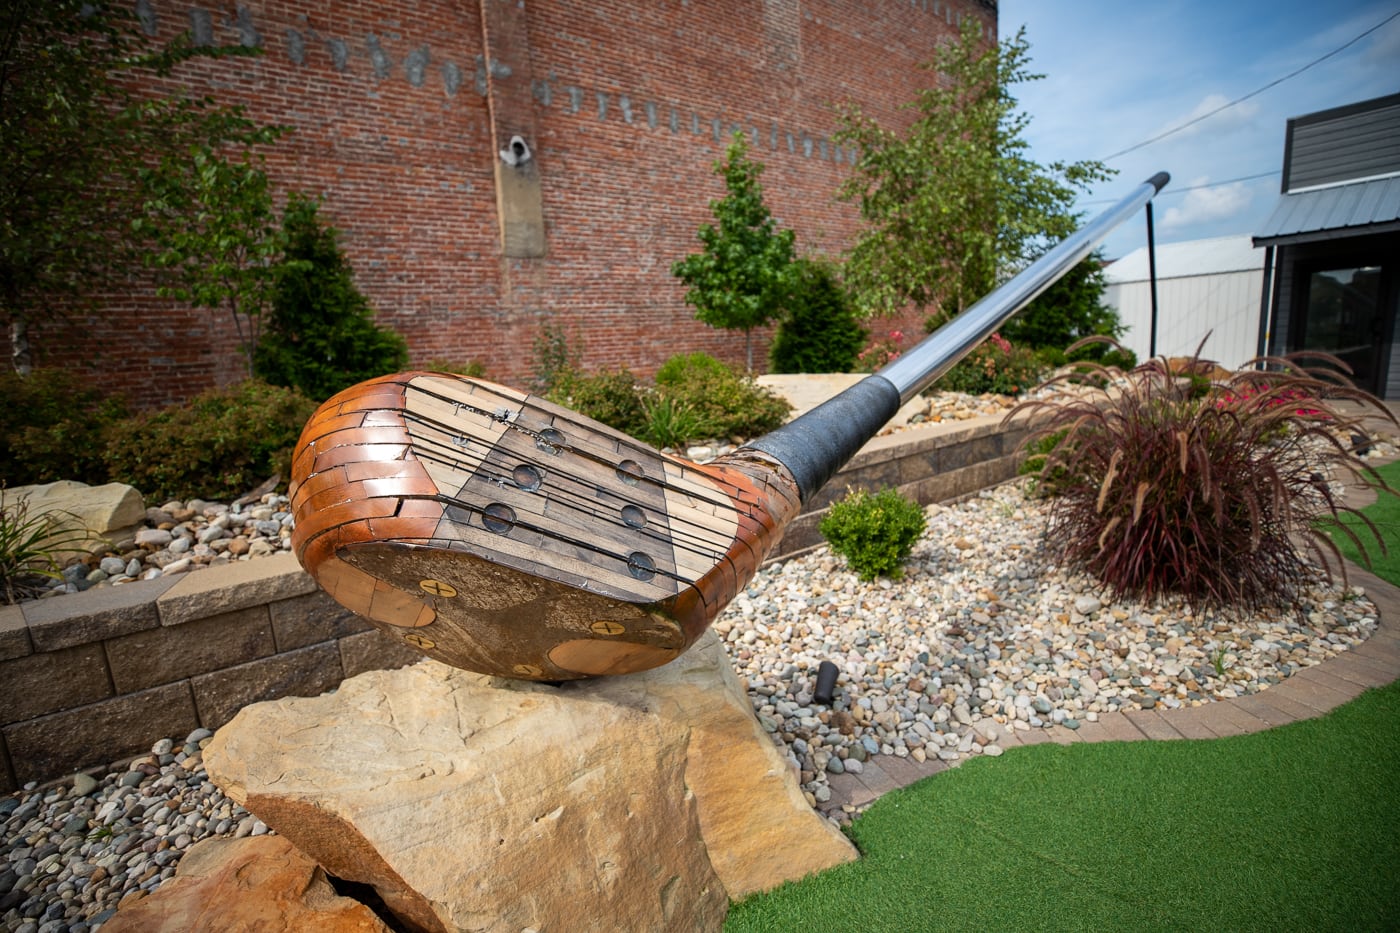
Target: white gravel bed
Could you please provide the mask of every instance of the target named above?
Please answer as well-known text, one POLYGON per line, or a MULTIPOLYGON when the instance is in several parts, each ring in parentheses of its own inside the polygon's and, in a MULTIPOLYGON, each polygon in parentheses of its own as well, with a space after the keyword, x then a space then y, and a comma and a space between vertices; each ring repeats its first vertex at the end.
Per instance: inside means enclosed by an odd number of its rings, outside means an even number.
POLYGON ((786 751, 814 808, 830 802, 829 774, 860 771, 873 754, 955 762, 968 755, 1001 754, 996 735, 1060 725, 1074 729, 1104 713, 1122 710, 1189 707, 1255 693, 1364 640, 1376 627, 1376 608, 1361 588, 1329 583, 1319 574, 1304 583, 1301 611, 1282 610, 1231 620, 1210 615, 1197 619, 1179 602, 1148 605, 1110 599, 1092 580, 1051 567, 1046 558, 1046 507, 1013 482, 951 506, 928 506, 929 526, 914 550, 902 580, 864 583, 825 547, 765 568, 715 623, 763 726, 786 751), (813 701, 816 672, 824 659, 835 663, 840 673, 832 704, 813 701))

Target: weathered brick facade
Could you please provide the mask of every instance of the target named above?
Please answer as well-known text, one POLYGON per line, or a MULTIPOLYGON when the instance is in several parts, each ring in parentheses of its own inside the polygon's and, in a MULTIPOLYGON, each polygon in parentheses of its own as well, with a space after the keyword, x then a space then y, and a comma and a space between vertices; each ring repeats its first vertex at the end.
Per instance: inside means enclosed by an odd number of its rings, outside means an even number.
MULTIPOLYGON (((609 2, 486 0, 247 0, 246 4, 142 0, 135 5, 147 29, 163 39, 187 29, 201 42, 258 44, 261 57, 192 63, 178 74, 180 85, 246 106, 253 119, 292 125, 296 131, 268 152, 268 165, 279 187, 320 194, 380 320, 407 336, 414 362, 481 360, 497 380, 519 385, 530 375, 533 342, 543 323, 561 326, 588 366, 624 364, 647 375, 674 352, 704 350, 737 363, 743 338, 696 323, 669 265, 698 247, 695 232, 723 185, 710 169, 736 127, 749 133, 765 172, 767 202, 804 252, 839 253, 857 228, 854 208, 832 199, 851 158, 830 143, 835 104, 850 100, 890 124, 930 75, 916 67, 969 16, 995 36, 995 5, 985 0, 613 0, 609 2), (523 168, 507 166, 497 153, 519 134, 533 155, 523 168)), ((40 335, 44 363, 78 364, 150 406, 238 377, 243 367, 227 317, 157 298, 148 284, 135 281, 97 313, 40 335)))

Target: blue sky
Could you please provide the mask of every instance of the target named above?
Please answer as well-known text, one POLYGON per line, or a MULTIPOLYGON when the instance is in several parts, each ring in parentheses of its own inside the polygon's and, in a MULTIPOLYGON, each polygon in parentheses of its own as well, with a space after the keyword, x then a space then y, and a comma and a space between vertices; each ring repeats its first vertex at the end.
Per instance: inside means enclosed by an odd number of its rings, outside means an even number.
MULTIPOLYGON (((1286 119, 1400 91, 1400 17, 1300 74, 1165 139, 1120 156, 1107 158, 1218 106, 1254 92, 1338 48, 1400 11, 1400 2, 1256 0, 1228 0, 1143 3, 1120 0, 1000 0, 999 29, 1004 39, 1025 25, 1032 71, 1046 78, 1016 87, 1021 109, 1032 118, 1024 136, 1036 161, 1103 159, 1120 173, 1081 199, 1078 208, 1091 215, 1160 169, 1170 172, 1173 181, 1154 204, 1156 239, 1161 243, 1256 232, 1270 214, 1279 194, 1286 119)), ((1105 241, 1107 255, 1115 259, 1146 243, 1144 223, 1129 221, 1105 241)))

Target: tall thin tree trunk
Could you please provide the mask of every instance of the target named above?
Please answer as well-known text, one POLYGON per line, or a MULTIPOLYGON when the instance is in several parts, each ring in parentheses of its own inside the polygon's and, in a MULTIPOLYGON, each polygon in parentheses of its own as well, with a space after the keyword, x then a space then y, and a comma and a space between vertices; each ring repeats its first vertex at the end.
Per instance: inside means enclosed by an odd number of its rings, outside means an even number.
POLYGON ((12 365, 15 371, 24 377, 32 373, 32 359, 27 318, 18 314, 11 322, 10 335, 12 365))

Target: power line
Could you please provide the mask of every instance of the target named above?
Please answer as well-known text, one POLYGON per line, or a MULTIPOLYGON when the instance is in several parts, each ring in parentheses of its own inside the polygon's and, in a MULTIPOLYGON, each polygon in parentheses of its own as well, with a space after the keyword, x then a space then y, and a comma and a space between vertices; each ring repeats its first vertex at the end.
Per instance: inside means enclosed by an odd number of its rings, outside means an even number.
MULTIPOLYGON (((1169 187, 1163 190, 1156 197, 1160 199, 1167 196, 1183 194, 1191 191, 1209 189, 1239 182, 1254 180, 1281 175, 1281 170, 1270 171, 1213 182, 1184 187, 1169 187)), ((1116 199, 1093 200, 1095 201, 1076 202, 1077 206, 1084 207, 1107 203, 1114 203, 1116 199)))
POLYGON ((1226 109, 1230 108, 1298 75, 1336 55, 1367 36, 1383 27, 1400 16, 1399 10, 1381 22, 1359 34, 1344 44, 1288 74, 1238 98, 1141 142, 1105 157, 1099 161, 1106 162, 1154 143, 1203 121, 1226 109))

